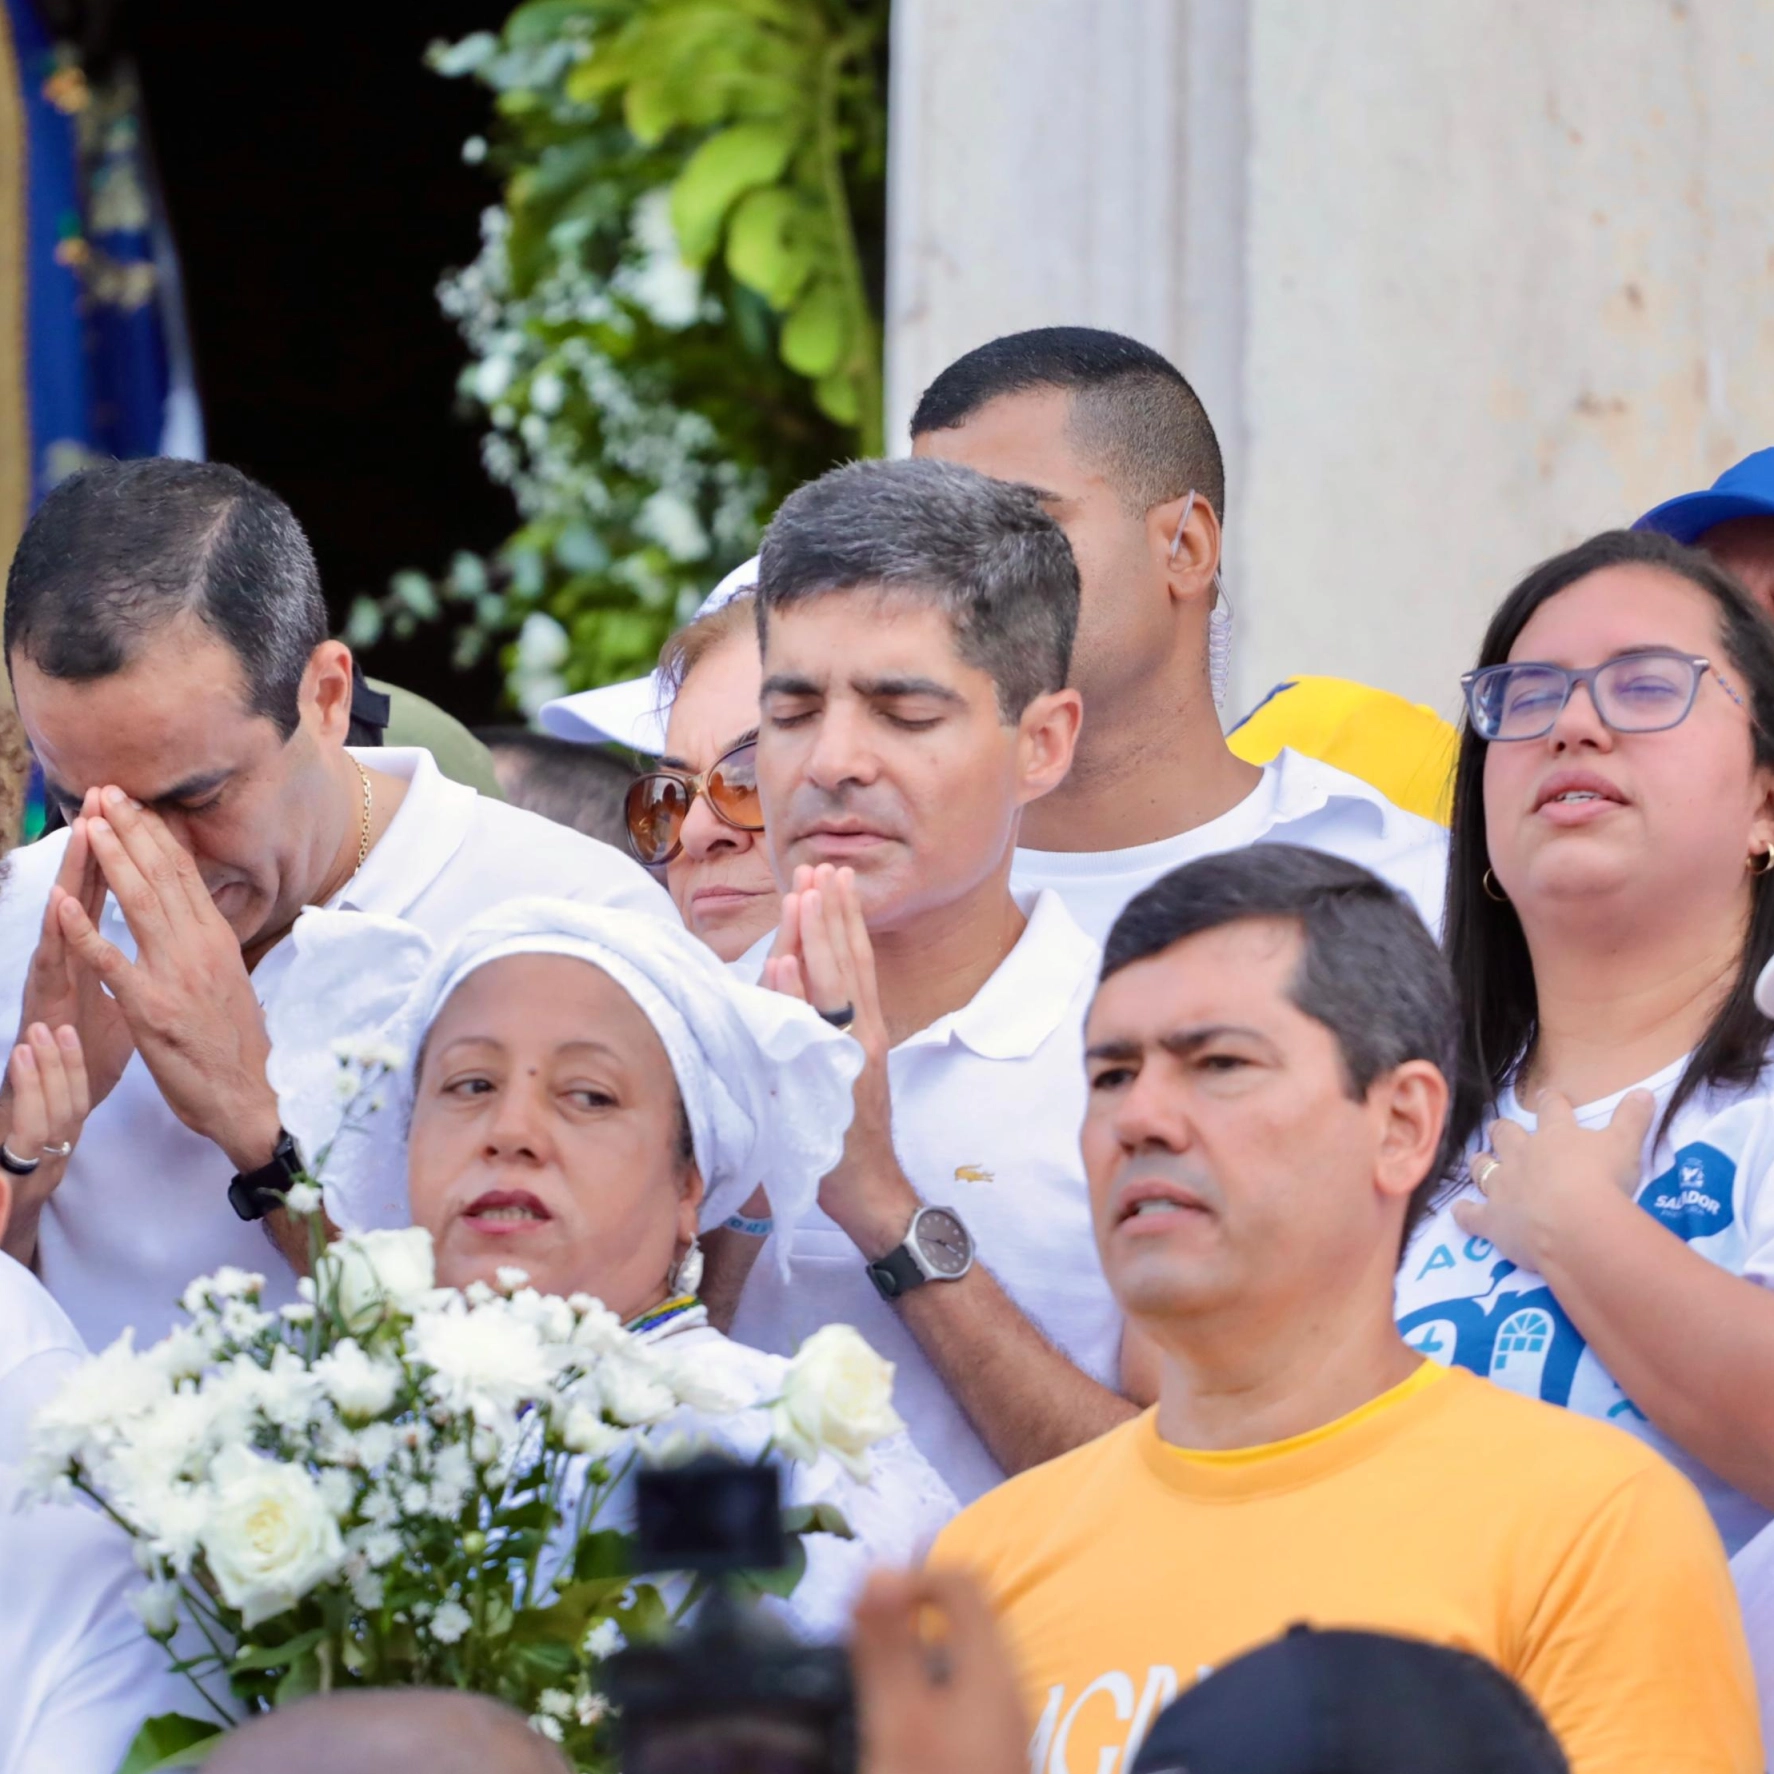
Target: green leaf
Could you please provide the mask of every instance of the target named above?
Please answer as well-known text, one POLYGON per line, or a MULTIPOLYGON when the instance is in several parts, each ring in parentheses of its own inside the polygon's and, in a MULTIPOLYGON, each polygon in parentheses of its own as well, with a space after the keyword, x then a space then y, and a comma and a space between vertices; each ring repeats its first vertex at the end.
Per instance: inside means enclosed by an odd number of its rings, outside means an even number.
POLYGON ((204 1721, 177 1714, 161 1714, 146 1720, 132 1741, 115 1774, 151 1774, 157 1770, 197 1765, 223 1735, 223 1728, 214 1721, 204 1721))
POLYGON ((610 551, 601 538, 588 525, 576 524, 567 527, 557 539, 554 550, 555 558, 561 566, 572 572, 600 572, 610 565, 610 551))
POLYGON ((707 138, 691 157, 671 189, 671 216, 682 256, 689 265, 703 266, 714 252, 726 214, 738 198, 750 189, 774 183, 787 167, 803 132, 797 122, 743 122, 707 138))
POLYGON ((394 574, 390 584, 391 594, 398 604, 419 618, 429 621, 438 615, 441 607, 432 584, 424 573, 408 570, 394 574))
POLYGON ((347 617, 343 637, 347 645, 354 649, 364 649, 375 644, 380 637, 384 626, 383 614, 377 603, 369 597, 360 595, 353 602, 347 617))
POLYGON ((630 1569, 629 1536, 617 1530, 599 1530, 584 1535, 575 1549, 573 1564, 574 1577, 580 1582, 626 1576, 630 1569))
POLYGON ((280 1644, 267 1646, 249 1645, 239 1652, 230 1666, 230 1673, 289 1667, 305 1653, 311 1651, 325 1635, 325 1627, 317 1627, 280 1644))
POLYGON ((783 326, 780 342, 782 359, 798 373, 816 381, 833 373, 844 359, 848 340, 848 315, 845 295, 834 280, 822 277, 812 284, 783 326))
POLYGON ((785 1534, 797 1535, 815 1532, 827 1533, 840 1538, 855 1538, 854 1533, 841 1509, 828 1501, 813 1505, 802 1505, 783 1509, 783 1529, 785 1534))
POLYGON ((743 1581, 763 1594, 786 1598, 797 1588, 807 1568, 807 1554, 804 1541, 795 1536, 787 1541, 785 1563, 777 1569, 748 1571, 743 1574, 743 1581))
POLYGON ((512 14, 505 25, 505 38, 512 47, 523 48, 539 46, 565 34, 571 26, 581 20, 592 22, 609 13, 611 8, 592 0, 530 0, 512 14))
POLYGON ((789 308, 815 268, 815 258, 801 227, 804 206, 795 193, 780 187, 767 187, 749 192, 734 209, 728 229, 726 263, 736 279, 761 293, 778 311, 789 308))
POLYGON ((615 1619, 630 1643, 652 1642, 663 1637, 670 1625, 670 1612, 657 1588, 649 1584, 635 1585, 632 1602, 626 1607, 614 1609, 611 1616, 615 1619))
POLYGON ((680 107, 683 93, 664 80, 636 80, 629 85, 624 96, 624 119, 631 133, 643 144, 651 145, 660 141, 681 118, 680 107))
POLYGON ((320 1686, 320 1663, 316 1646, 311 1646, 290 1664, 277 1685, 274 1696, 274 1705, 281 1706, 319 1691, 320 1686))
POLYGON ((854 377, 846 372, 837 372, 818 381, 814 388, 814 399, 821 411, 839 424, 854 426, 861 420, 861 401, 854 377))

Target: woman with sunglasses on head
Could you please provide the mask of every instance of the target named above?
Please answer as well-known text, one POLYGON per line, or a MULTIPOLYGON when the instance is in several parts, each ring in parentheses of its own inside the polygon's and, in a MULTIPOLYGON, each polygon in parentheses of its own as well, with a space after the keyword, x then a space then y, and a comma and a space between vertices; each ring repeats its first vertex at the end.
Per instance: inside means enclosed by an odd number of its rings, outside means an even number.
POLYGON ((1768 1072, 1770 1028, 1752 998, 1774 944, 1774 632, 1737 583, 1702 556, 1652 534, 1606 533, 1536 568, 1501 604, 1467 680, 1467 716, 1456 773, 1445 942, 1465 1007, 1465 1071, 1454 1111, 1468 1142, 1466 1167, 1404 1253, 1397 1309, 1407 1340, 1424 1354, 1625 1428, 1658 1447, 1696 1482, 1731 1553, 1769 1523, 1774 1494, 1774 1075, 1768 1072))
POLYGON ((778 924, 780 895, 760 838, 763 824, 754 766, 761 674, 753 598, 745 596, 730 601, 673 634, 662 653, 659 675, 672 699, 666 732, 666 751, 656 768, 637 777, 626 792, 625 817, 631 851, 646 865, 664 868, 666 886, 687 927, 725 962, 735 960, 778 924))

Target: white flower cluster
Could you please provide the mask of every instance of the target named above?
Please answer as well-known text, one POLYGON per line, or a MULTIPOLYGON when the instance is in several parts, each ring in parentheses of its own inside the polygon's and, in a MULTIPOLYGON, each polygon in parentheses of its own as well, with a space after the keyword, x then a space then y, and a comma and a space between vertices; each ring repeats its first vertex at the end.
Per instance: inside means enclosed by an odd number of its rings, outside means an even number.
MULTIPOLYGON (((245 1643, 267 1622, 277 1644, 310 1619, 348 1620, 336 1656, 379 1668, 375 1635, 400 1634, 416 1679, 440 1679, 438 1662, 488 1618, 548 1603, 557 1577, 537 1556, 543 1542, 559 1543, 567 1561, 636 1459, 657 1463, 690 1457, 726 1416, 767 1406, 778 1450, 811 1463, 829 1453, 866 1479, 868 1447, 902 1427, 890 1407, 891 1371, 849 1327, 828 1327, 805 1345, 775 1402, 729 1388, 693 1352, 639 1341, 595 1298, 540 1295, 516 1269, 461 1291, 436 1287, 429 1234, 417 1229, 356 1234, 326 1248, 298 1306, 273 1315, 259 1305, 262 1277, 228 1268, 192 1284, 183 1301, 190 1322, 144 1352, 126 1336, 76 1370, 33 1423, 28 1484, 44 1497, 78 1488, 99 1499, 133 1534, 149 1584, 133 1601, 147 1631, 170 1641, 184 1608, 213 1642, 245 1643), (695 1437, 670 1420, 682 1409, 694 1413, 695 1437)), ((607 1617, 584 1634, 583 1655, 597 1659, 621 1641, 607 1617)), ((559 1720, 561 1702, 547 1702, 538 1716, 559 1720)), ((219 1649, 215 1667, 238 1673, 219 1649)))

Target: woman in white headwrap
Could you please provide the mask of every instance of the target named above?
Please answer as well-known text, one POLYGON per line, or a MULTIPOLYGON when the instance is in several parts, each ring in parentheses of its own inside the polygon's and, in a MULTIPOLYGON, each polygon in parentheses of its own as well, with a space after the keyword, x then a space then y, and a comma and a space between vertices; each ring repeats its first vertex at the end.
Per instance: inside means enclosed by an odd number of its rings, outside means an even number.
MULTIPOLYGON (((766 1404, 782 1392, 783 1360, 733 1343, 711 1327, 698 1299, 698 1228, 720 1224, 761 1182, 799 1218, 841 1153, 861 1051, 797 1001, 737 982, 695 937, 653 918, 556 901, 525 899, 470 923, 435 953, 423 934, 393 919, 309 910, 294 928, 295 960, 270 1009, 271 1075, 288 1129, 311 1166, 322 1156, 327 1215, 346 1232, 418 1224, 432 1234, 439 1284, 460 1287, 520 1268, 542 1292, 595 1295, 646 1340, 694 1361, 700 1379, 755 1408, 721 1420, 720 1438, 744 1457, 760 1453, 771 1436, 766 1404), (345 1113, 338 1089, 342 1052, 387 1068, 374 1111, 345 1113)), ((954 1498, 901 1433, 872 1450, 873 1479, 858 1485, 831 1456, 789 1468, 787 1503, 836 1503, 858 1537, 847 1543, 817 1535, 790 1615, 809 1635, 838 1637, 855 1584, 871 1562, 907 1563, 955 1508, 954 1498)), ((661 1429, 697 1429, 680 1415, 661 1429)))

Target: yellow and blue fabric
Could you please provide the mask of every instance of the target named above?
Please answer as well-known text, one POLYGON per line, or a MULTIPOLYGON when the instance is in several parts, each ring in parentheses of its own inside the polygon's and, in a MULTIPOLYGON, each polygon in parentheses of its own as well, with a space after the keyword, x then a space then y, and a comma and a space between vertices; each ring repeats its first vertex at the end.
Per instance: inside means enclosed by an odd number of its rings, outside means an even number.
POLYGON ((1457 751, 1458 731, 1432 709, 1383 690, 1332 677, 1302 676, 1278 684, 1226 737, 1232 753, 1252 764, 1266 765, 1288 748, 1368 782, 1397 807, 1446 825, 1450 818, 1452 774, 1457 751))

